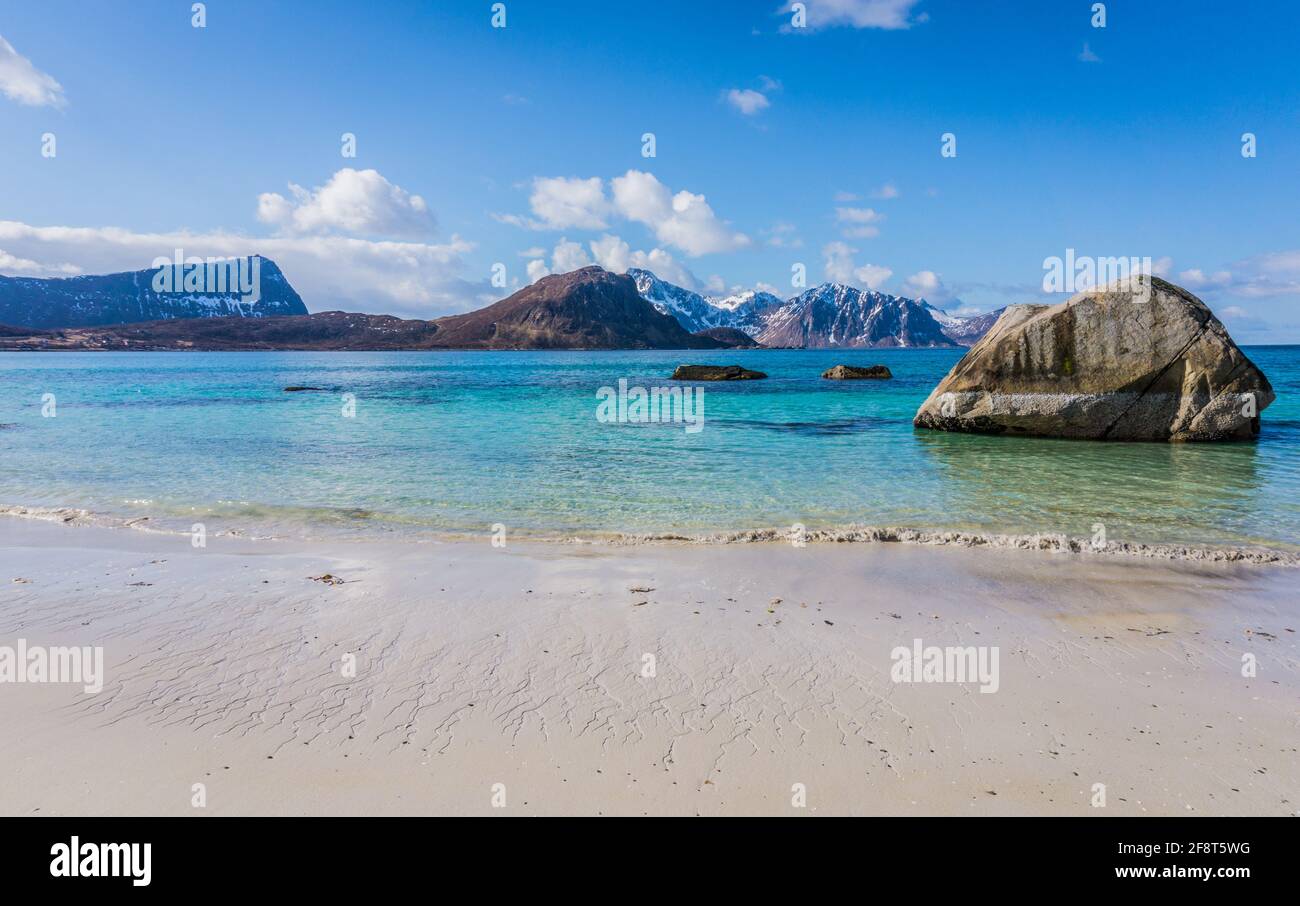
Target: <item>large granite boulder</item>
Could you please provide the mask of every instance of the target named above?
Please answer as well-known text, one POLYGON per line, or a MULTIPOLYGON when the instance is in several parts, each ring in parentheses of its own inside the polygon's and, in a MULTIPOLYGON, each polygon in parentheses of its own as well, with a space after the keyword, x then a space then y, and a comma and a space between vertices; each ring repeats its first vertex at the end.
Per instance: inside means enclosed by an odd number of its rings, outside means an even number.
POLYGON ((920 407, 913 422, 918 427, 978 433, 1116 440, 1189 441, 1253 438, 1259 432, 1259 413, 1276 398, 1267 379, 1241 351, 1206 305, 1187 291, 1156 277, 1145 277, 1078 294, 1060 305, 1010 305, 989 332, 960 360, 920 407))

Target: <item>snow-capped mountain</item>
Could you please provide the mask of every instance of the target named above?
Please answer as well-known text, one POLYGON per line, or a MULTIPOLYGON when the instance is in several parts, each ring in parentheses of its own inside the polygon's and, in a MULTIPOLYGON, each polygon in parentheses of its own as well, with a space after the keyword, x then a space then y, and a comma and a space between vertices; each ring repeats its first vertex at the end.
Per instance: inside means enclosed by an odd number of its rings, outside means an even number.
POLYGON ((785 301, 768 292, 748 291, 722 298, 709 297, 664 281, 645 269, 629 269, 639 293, 661 313, 672 315, 689 332, 723 328, 739 329, 767 347, 945 347, 973 345, 997 319, 1000 311, 968 318, 955 317, 925 302, 834 283, 821 284, 785 301))
POLYGON ((62 278, 0 277, 0 323, 15 327, 56 328, 111 325, 169 319, 208 318, 235 316, 252 318, 308 314, 304 303, 273 260, 258 256, 258 300, 253 302, 229 279, 211 290, 155 289, 159 269, 101 275, 86 275, 62 278))
POLYGON ((784 301, 770 293, 749 291, 722 299, 711 298, 662 280, 650 271, 634 268, 627 271, 636 283, 638 292, 660 312, 674 317, 691 333, 713 328, 724 327, 739 329, 753 337, 762 329, 764 312, 782 305, 784 301))
POLYGON ((835 283, 827 283, 809 289, 785 303, 781 308, 770 314, 757 338, 766 346, 795 347, 942 347, 959 345, 944 334, 938 322, 922 304, 909 299, 835 283))

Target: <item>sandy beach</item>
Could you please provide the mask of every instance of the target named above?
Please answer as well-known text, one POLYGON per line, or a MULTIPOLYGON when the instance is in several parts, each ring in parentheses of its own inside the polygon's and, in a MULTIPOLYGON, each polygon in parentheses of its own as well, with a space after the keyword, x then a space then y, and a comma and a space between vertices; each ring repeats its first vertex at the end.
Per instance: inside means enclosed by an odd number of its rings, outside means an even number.
POLYGON ((1296 571, 1268 566, 1152 561, 1114 556, 867 543, 595 546, 508 542, 295 542, 213 538, 197 550, 188 536, 0 519, 0 644, 103 646, 105 678, 97 695, 70 684, 0 684, 0 762, 5 766, 0 812, 9 815, 575 814, 1292 815, 1300 811, 1296 571), (919 640, 926 646, 978 646, 998 651, 996 691, 982 692, 978 682, 894 682, 891 651, 919 640), (1257 676, 1242 676, 1245 654, 1255 655, 1257 676))

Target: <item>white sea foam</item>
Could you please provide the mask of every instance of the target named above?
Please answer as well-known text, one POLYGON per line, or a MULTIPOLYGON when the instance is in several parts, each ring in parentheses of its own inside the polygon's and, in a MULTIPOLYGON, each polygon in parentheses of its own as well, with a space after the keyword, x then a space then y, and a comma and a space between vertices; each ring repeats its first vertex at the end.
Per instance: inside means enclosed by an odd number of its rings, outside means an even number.
MULTIPOLYGON (((1029 551, 1096 556, 1123 556, 1162 560, 1289 567, 1300 567, 1300 553, 1261 547, 1201 546, 1165 543, 1110 541, 1099 545, 1085 537, 1072 537, 1059 533, 1012 534, 918 529, 888 526, 850 525, 818 529, 805 529, 799 534, 789 529, 768 528, 725 532, 681 533, 631 533, 591 532, 578 535, 569 532, 515 531, 511 536, 521 541, 598 545, 614 547, 653 544, 680 544, 711 545, 757 543, 890 543, 1029 551)), ((119 517, 71 507, 44 507, 0 504, 0 515, 81 526, 125 528, 158 534, 187 535, 187 531, 151 524, 148 517, 119 517)), ((482 534, 465 531, 421 531, 409 526, 406 538, 414 542, 431 540, 470 541, 482 538, 482 534)), ((240 537, 249 540, 279 540, 295 536, 310 537, 309 526, 303 524, 301 533, 261 534, 234 528, 212 533, 216 536, 240 537)), ((386 531, 384 540, 403 540, 386 531)))

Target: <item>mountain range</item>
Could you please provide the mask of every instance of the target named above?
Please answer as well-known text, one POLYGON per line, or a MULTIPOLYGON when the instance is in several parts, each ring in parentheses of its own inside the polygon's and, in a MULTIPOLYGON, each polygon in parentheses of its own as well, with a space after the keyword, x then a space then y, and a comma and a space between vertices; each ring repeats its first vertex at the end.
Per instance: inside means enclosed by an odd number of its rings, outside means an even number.
POLYGON ((827 282, 786 300, 768 292, 750 291, 722 298, 708 297, 665 281, 641 268, 617 275, 594 265, 544 278, 483 309, 426 321, 357 313, 329 312, 310 314, 275 263, 261 258, 261 298, 255 304, 236 293, 158 292, 157 269, 105 276, 52 279, 0 277, 0 348, 13 349, 567 349, 713 349, 761 346, 790 348, 955 347, 973 344, 996 321, 1000 311, 972 318, 953 317, 926 302, 827 282))
POLYGON ((972 345, 994 324, 1002 310, 973 317, 955 317, 927 303, 838 283, 823 283, 786 300, 767 292, 750 291, 723 298, 712 298, 664 281, 647 270, 629 269, 641 295, 661 312, 675 317, 687 330, 694 332, 717 328, 731 328, 741 331, 767 347, 952 347, 972 345))

